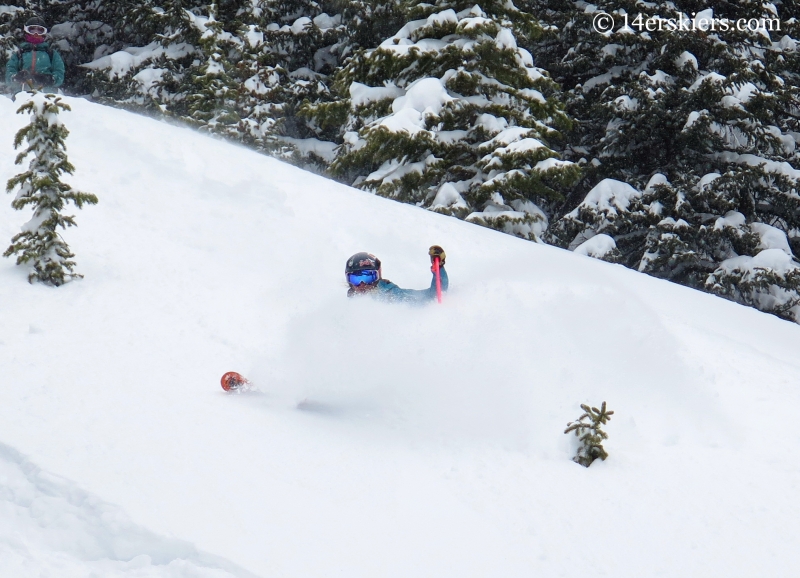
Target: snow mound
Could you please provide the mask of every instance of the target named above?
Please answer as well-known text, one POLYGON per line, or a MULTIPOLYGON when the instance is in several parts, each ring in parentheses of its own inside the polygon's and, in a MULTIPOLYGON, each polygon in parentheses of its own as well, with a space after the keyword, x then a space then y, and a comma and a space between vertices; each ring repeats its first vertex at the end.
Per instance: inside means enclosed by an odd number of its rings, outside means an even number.
POLYGON ((425 114, 438 114, 446 103, 454 100, 448 94, 441 80, 437 78, 424 78, 416 81, 408 87, 406 94, 395 99, 392 105, 393 112, 397 113, 409 109, 425 114))
POLYGON ((616 248, 616 243, 613 238, 605 234, 598 234, 584 242, 574 249, 574 252, 578 254, 602 259, 616 248))
POLYGON ((251 575, 227 562, 200 553, 189 543, 157 535, 133 524, 120 508, 106 503, 78 488, 75 484, 40 469, 11 447, 0 443, 0 567, 5 575, 19 578, 52 575, 61 577, 100 576, 112 578, 152 577, 177 578, 228 578, 251 575))
MULTIPOLYGON (((626 211, 632 199, 641 195, 641 193, 628 184, 614 179, 607 178, 598 183, 586 196, 580 206, 584 208, 589 208, 597 211, 608 212, 616 214, 617 210, 626 211)), ((573 213, 577 217, 577 210, 573 213)))

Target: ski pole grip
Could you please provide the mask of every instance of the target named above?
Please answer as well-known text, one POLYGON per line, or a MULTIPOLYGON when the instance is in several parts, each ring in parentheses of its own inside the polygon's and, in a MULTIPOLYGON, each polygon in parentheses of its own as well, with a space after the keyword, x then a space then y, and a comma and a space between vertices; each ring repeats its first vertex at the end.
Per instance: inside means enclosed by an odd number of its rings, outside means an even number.
POLYGON ((442 302, 441 277, 440 274, 440 258, 435 256, 434 261, 434 271, 436 283, 436 290, 437 302, 440 303, 442 302))

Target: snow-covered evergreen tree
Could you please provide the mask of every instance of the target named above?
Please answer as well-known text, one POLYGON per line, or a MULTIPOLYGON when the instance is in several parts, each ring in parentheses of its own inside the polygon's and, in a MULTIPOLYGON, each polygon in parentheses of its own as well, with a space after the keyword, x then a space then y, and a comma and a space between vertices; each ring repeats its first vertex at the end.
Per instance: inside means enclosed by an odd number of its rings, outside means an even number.
POLYGON ((789 18, 794 2, 775 5, 767 2, 715 3, 715 8, 702 10, 697 2, 601 2, 574 13, 572 21, 561 31, 565 52, 553 72, 568 90, 569 111, 578 121, 568 156, 585 164, 591 184, 608 178, 626 182, 630 190, 592 191, 550 229, 550 240, 573 249, 598 233, 614 238, 623 263, 641 271, 714 292, 795 320, 794 303, 798 293, 791 240, 800 235, 800 196, 798 192, 800 90, 797 83, 797 23, 789 18), (687 22, 682 29, 638 29, 633 16, 641 14, 641 23, 661 17, 687 22), (617 28, 604 35, 591 28, 594 15, 601 10, 617 16, 617 28), (770 269, 758 282, 733 289, 752 272, 753 267, 770 269), (784 252, 786 259, 757 259, 761 251, 784 252), (758 21, 762 26, 739 30, 735 24, 740 19, 758 21), (624 9, 629 16, 629 28, 621 28, 624 9))
POLYGON ((302 163, 304 157, 324 166, 334 145, 326 141, 338 134, 338 126, 321 126, 303 112, 303 107, 331 100, 328 76, 340 67, 342 61, 362 47, 376 47, 386 29, 396 30, 397 1, 357 0, 210 0, 121 0, 117 3, 74 2, 69 4, 46 2, 46 16, 54 21, 53 38, 72 62, 80 56, 84 58, 76 74, 69 74, 65 88, 92 94, 97 100, 172 116, 243 141, 270 153, 302 163))
POLYGON ((49 38, 54 48, 58 50, 64 60, 66 69, 65 78, 76 91, 85 92, 87 88, 82 81, 83 71, 78 67, 82 64, 119 49, 122 45, 118 36, 118 22, 125 18, 129 10, 134 9, 142 0, 118 0, 114 2, 98 2, 91 0, 77 0, 70 2, 61 2, 50 0, 35 3, 42 7, 41 15, 49 27, 49 38))
POLYGON ((337 75, 336 87, 341 100, 315 109, 320 124, 341 124, 343 144, 331 169, 341 178, 378 194, 450 214, 531 239, 539 237, 548 223, 541 206, 553 202, 578 174, 577 165, 557 158, 562 131, 570 125, 557 99, 557 88, 542 70, 535 67, 531 53, 518 46, 517 37, 535 35, 539 29, 536 21, 507 2, 489 1, 483 3, 442 1, 434 3, 411 2, 402 6, 408 23, 378 47, 355 55, 337 75))
POLYGON ((148 1, 127 18, 136 26, 142 25, 152 30, 150 42, 144 46, 128 46, 118 54, 100 58, 87 65, 99 97, 127 106, 153 108, 282 156, 291 156, 294 151, 293 141, 319 135, 298 113, 301 103, 325 100, 328 93, 326 75, 338 66, 336 51, 344 34, 341 14, 328 15, 324 10, 336 9, 337 2, 320 3, 298 0, 217 1, 210 3, 171 0, 157 7, 148 1))
POLYGON ((14 144, 15 148, 22 146, 24 141, 26 147, 16 158, 16 164, 22 164, 27 156, 32 156, 27 170, 11 178, 7 184, 7 192, 18 190, 12 206, 19 211, 30 205, 34 210, 33 217, 11 241, 11 245, 3 254, 7 257, 17 254, 17 265, 31 264, 30 282, 37 281, 58 287, 73 278, 82 276, 73 272, 75 264, 70 248, 60 235, 58 229, 76 225, 74 217, 62 215, 61 211, 67 203, 72 202, 79 208, 86 204, 95 204, 99 201, 95 195, 74 190, 71 186, 61 181, 62 174, 73 174, 74 168, 67 159, 65 141, 69 132, 59 118, 59 112, 71 109, 57 96, 52 94, 35 93, 18 109, 18 113, 31 113, 31 122, 16 133, 14 144))
POLYGON ((406 15, 404 10, 405 2, 401 0, 339 0, 336 5, 340 8, 334 12, 341 14, 342 20, 346 25, 346 36, 342 46, 339 50, 340 62, 353 55, 359 50, 375 48, 392 35, 405 23, 406 15))
POLYGON ((230 53, 241 48, 241 41, 223 29, 222 23, 215 18, 218 11, 217 2, 208 5, 208 16, 205 20, 197 22, 197 26, 203 30, 199 40, 200 48, 205 57, 205 62, 198 68, 190 72, 189 87, 191 92, 186 96, 187 116, 208 130, 226 132, 231 126, 236 131, 240 119, 237 109, 241 84, 234 77, 230 53))
MULTIPOLYGON (((0 12, 0 66, 0 70, 5 71, 6 65, 9 59, 16 50, 18 42, 15 36, 15 30, 19 22, 25 22, 22 19, 23 9, 15 6, 8 6, 6 11, 0 12)), ((4 93, 8 92, 8 87, 4 83, 0 83, 0 90, 4 93)))
POLYGON ((320 136, 298 112, 303 102, 317 102, 329 99, 328 76, 339 64, 335 49, 345 30, 340 14, 329 15, 326 10, 332 11, 335 7, 333 2, 316 2, 305 0, 272 0, 259 4, 259 23, 245 32, 248 50, 242 64, 248 68, 248 76, 244 83, 246 91, 242 106, 246 123, 258 146, 283 157, 299 159, 304 140, 320 136))
POLYGON ((82 65, 85 75, 84 83, 98 100, 138 109, 149 109, 182 118, 190 118, 186 96, 194 92, 190 89, 193 79, 208 60, 200 46, 201 35, 206 31, 203 25, 211 8, 204 0, 166 0, 157 4, 150 0, 129 0, 132 5, 126 14, 117 24, 116 35, 125 40, 115 53, 102 55, 82 65))
POLYGON ((273 153, 300 162, 311 162, 324 171, 332 157, 333 143, 340 135, 341 117, 322 123, 311 111, 324 104, 336 100, 331 91, 331 75, 339 69, 345 60, 360 49, 376 47, 390 32, 382 33, 397 24, 397 1, 381 2, 374 0, 269 0, 259 4, 259 24, 247 32, 248 43, 256 47, 243 60, 252 75, 244 82, 249 94, 243 103, 243 118, 254 135, 260 138, 256 145, 273 153), (257 34, 258 44, 251 42, 257 34))

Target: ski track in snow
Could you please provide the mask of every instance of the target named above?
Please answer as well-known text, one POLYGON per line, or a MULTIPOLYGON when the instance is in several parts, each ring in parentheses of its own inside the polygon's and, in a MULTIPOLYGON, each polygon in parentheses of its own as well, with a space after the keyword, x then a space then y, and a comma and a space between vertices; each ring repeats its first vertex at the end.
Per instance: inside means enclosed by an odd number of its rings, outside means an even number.
MULTIPOLYGON (((63 232, 86 279, 56 289, 26 284, 26 272, 8 259, 0 260, 0 441, 0 512, 0 569, 16 576, 275 576, 711 576, 792 575, 800 528, 798 439, 793 412, 798 403, 800 327, 738 305, 592 259, 521 240, 344 187, 237 146, 136 115, 66 97, 74 112, 64 113, 69 157, 77 172, 63 181, 99 196, 100 204, 74 213, 79 227, 63 232), (382 258, 385 276, 403 287, 424 288, 431 282, 426 248, 435 243, 447 249, 451 289, 442 306, 392 306, 344 298, 343 265, 350 254, 367 249, 382 258), (574 439, 561 433, 584 404, 605 402, 616 412, 607 428, 609 460, 585 469, 573 463, 574 439), (251 377, 258 390, 232 396, 221 391, 218 377, 232 369, 251 377)), ((0 177, 15 175, 12 134, 25 122, 11 101, 0 98, 0 177)), ((0 242, 11 238, 30 214, 10 210, 10 194, 0 206, 0 242)))

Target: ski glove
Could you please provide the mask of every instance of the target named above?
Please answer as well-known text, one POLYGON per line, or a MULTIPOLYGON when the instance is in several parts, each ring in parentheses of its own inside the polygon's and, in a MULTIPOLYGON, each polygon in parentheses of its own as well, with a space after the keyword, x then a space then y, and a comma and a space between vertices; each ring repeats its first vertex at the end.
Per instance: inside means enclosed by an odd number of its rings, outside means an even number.
POLYGON ((52 85, 54 82, 53 76, 49 74, 44 74, 36 73, 32 75, 32 79, 34 83, 39 85, 46 86, 52 85))
POLYGON ((444 266, 446 257, 446 254, 443 248, 437 245, 429 247, 429 254, 431 258, 431 263, 433 263, 435 258, 438 257, 441 266, 444 266))
POLYGON ((30 72, 27 70, 22 70, 15 74, 12 78, 13 81, 19 83, 23 83, 28 80, 30 76, 30 72))

